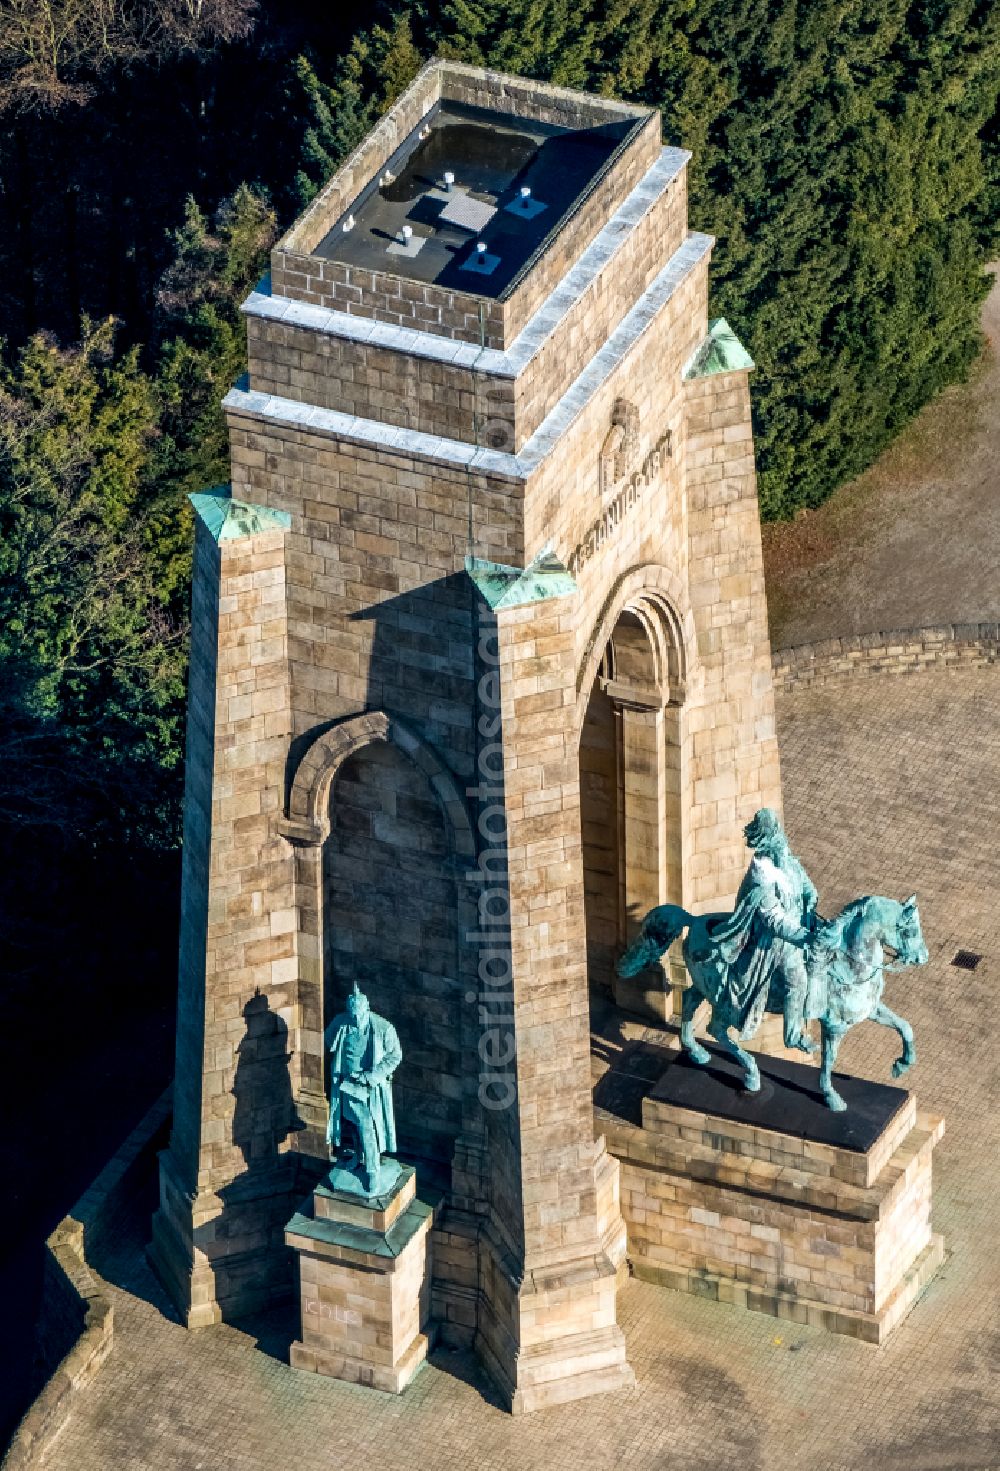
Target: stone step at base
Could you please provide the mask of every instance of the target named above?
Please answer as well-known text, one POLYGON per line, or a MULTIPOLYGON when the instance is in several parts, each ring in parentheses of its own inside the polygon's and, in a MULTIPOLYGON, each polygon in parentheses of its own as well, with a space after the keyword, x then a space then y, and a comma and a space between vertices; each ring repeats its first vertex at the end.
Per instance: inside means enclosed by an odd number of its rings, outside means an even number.
POLYGON ((780 1319, 850 1336, 876 1345, 883 1343, 904 1318, 941 1266, 945 1252, 944 1237, 935 1233, 919 1256, 903 1274, 897 1286, 878 1312, 866 1313, 833 1307, 814 1300, 779 1292, 768 1292, 717 1274, 669 1267, 657 1267, 647 1262, 636 1263, 633 1270, 638 1279, 715 1301, 770 1315, 780 1319))
POLYGON ((419 1333, 398 1361, 393 1366, 379 1365, 348 1355, 295 1341, 290 1345, 290 1363, 292 1367, 366 1387, 378 1389, 395 1394, 401 1393, 412 1380, 426 1359, 431 1346, 431 1339, 426 1333, 419 1333))
POLYGON ((596 1331, 562 1338, 555 1343, 522 1350, 517 1359, 517 1385, 511 1394, 511 1409, 513 1414, 530 1413, 537 1409, 580 1399, 594 1394, 633 1388, 635 1383, 634 1373, 627 1361, 624 1336, 616 1326, 596 1331))

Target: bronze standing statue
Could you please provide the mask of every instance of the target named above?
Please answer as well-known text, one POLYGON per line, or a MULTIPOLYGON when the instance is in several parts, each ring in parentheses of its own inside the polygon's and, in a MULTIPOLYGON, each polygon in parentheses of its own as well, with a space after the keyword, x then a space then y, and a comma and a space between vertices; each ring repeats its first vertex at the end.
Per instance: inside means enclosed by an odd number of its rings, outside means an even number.
POLYGON ((336 1174, 356 1177, 367 1196, 377 1194, 388 1183, 382 1156, 397 1148, 391 1084, 391 1077, 403 1058, 394 1026, 370 1011, 368 999, 355 982, 348 997, 346 1012, 335 1017, 326 1031, 326 1043, 330 1054, 331 1080, 327 1143, 333 1151, 340 1148, 344 1123, 351 1125, 358 1145, 347 1156, 338 1159, 336 1174))

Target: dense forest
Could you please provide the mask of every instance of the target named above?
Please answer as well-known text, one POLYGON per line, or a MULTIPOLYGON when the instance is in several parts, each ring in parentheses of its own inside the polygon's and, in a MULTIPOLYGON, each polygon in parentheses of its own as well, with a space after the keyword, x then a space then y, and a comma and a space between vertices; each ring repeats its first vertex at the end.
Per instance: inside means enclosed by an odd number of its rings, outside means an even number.
POLYGON ((176 841, 190 526, 185 493, 226 479, 226 440, 217 401, 243 368, 239 300, 263 268, 269 243, 434 52, 649 102, 663 109, 664 136, 693 150, 691 223, 716 235, 713 309, 731 319, 758 363, 754 392, 762 506, 769 517, 817 504, 840 480, 860 470, 938 389, 964 374, 979 350, 978 311, 998 230, 1000 10, 968 0, 449 0, 348 7, 227 0, 4 0, 0 5, 0 313, 5 337, 0 375, 0 821, 5 830, 59 829, 63 839, 170 846, 176 841))
POLYGON ((763 514, 781 518, 817 504, 843 479, 861 470, 938 389, 962 377, 977 356, 985 261, 1000 247, 1000 7, 981 0, 410 0, 335 5, 323 0, 0 0, 0 958, 7 1004, 0 1070, 0 1107, 13 1116, 23 1039, 36 1034, 39 994, 49 1015, 45 1090, 33 1086, 35 1138, 60 1138, 72 1159, 48 1188, 41 1156, 6 1142, 0 1160, 22 1223, 56 1217, 167 1076, 171 1029, 191 524, 186 493, 226 480, 228 456, 219 400, 245 366, 240 301, 265 266, 269 245, 431 54, 441 54, 641 101, 662 108, 665 139, 691 149, 691 225, 716 235, 713 312, 727 316, 755 357, 754 406, 763 514))

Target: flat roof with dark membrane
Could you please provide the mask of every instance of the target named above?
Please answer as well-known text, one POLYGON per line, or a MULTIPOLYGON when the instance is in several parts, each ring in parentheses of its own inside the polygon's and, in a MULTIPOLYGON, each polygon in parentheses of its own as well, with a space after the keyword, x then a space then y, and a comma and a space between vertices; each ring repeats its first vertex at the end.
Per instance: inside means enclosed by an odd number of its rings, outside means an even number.
POLYGON ((501 297, 543 243, 599 179, 617 150, 639 123, 631 119, 576 131, 446 101, 427 117, 328 232, 313 253, 324 258, 490 298, 501 297))

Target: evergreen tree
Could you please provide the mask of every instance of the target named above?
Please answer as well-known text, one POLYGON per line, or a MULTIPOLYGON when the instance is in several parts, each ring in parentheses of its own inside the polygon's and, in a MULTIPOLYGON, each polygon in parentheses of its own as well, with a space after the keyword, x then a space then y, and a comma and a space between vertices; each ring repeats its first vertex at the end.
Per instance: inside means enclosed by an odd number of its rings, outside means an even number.
POLYGON ((307 204, 343 159, 361 142, 367 132, 412 80, 423 62, 414 44, 409 17, 403 11, 387 27, 377 26, 355 37, 331 82, 321 81, 311 61, 303 55, 295 63, 297 98, 307 117, 295 192, 299 206, 307 204))
POLYGON ((229 443, 221 400, 246 369, 246 326, 239 307, 266 267, 268 252, 275 235, 275 215, 265 195, 243 184, 216 211, 211 222, 189 197, 183 224, 173 235, 174 256, 157 289, 157 339, 151 353, 155 366, 154 389, 158 412, 158 436, 146 477, 152 491, 149 524, 151 551, 159 563, 158 587, 179 614, 186 601, 193 535, 188 495, 229 479, 229 443))
POLYGON ((115 356, 115 323, 85 324, 81 343, 67 350, 43 334, 30 340, 17 359, 0 366, 0 826, 52 826, 75 838, 129 835, 153 842, 175 842, 183 732, 183 689, 192 528, 187 493, 227 479, 230 455, 220 399, 245 369, 245 329, 239 306, 264 266, 275 227, 273 211, 261 194, 243 185, 209 219, 189 200, 183 224, 173 235, 174 256, 157 289, 157 339, 148 352, 156 373, 151 379, 140 368, 138 348, 115 356))
POLYGON ((978 310, 988 284, 982 268, 986 250, 997 248, 1000 192, 1000 11, 981 0, 740 0, 513 0, 440 0, 425 7, 402 5, 392 28, 357 37, 334 82, 326 85, 304 61, 298 70, 309 118, 299 192, 310 198, 415 70, 412 34, 423 51, 621 96, 662 108, 665 139, 691 149, 691 223, 717 236, 712 272, 712 314, 728 316, 758 363, 753 386, 762 509, 777 517, 822 500, 839 481, 863 468, 936 391, 964 374, 980 349, 978 310), (407 63, 391 87, 381 78, 377 58, 388 34, 406 37, 407 63))
POLYGON ((504 71, 531 76, 542 75, 559 85, 586 87, 593 75, 597 23, 585 13, 587 9, 571 0, 449 0, 443 7, 439 39, 440 54, 477 65, 488 65, 504 71))
POLYGON ((176 812, 168 774, 178 761, 183 662, 182 630, 166 616, 146 549, 141 496, 144 470, 156 419, 152 392, 133 351, 114 360, 112 322, 85 325, 81 344, 64 350, 42 334, 30 340, 16 361, 0 363, 0 821, 11 827, 45 827, 90 840, 106 829, 119 837, 171 838, 176 812))

